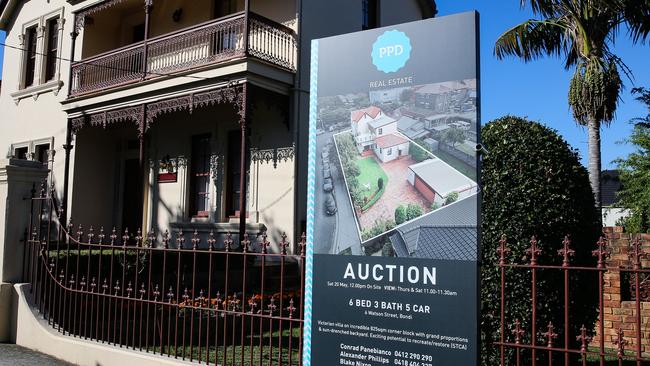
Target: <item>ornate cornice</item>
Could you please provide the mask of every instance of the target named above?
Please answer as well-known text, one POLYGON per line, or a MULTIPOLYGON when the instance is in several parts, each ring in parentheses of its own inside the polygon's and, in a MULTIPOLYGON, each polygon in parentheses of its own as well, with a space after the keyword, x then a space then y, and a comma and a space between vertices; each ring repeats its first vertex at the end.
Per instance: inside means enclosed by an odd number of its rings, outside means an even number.
POLYGON ((75 32, 80 31, 85 25, 85 18, 94 14, 116 5, 125 1, 126 0, 106 0, 101 3, 83 10, 75 14, 75 32))
POLYGON ((148 104, 146 108, 146 116, 144 130, 145 133, 157 117, 164 114, 188 109, 192 112, 192 94, 164 100, 163 100, 148 104))
POLYGON ((286 162, 294 159, 295 155, 295 145, 292 144, 292 146, 276 148, 274 149, 251 149, 251 161, 258 163, 262 163, 263 162, 268 164, 272 161, 274 164, 274 168, 277 168, 277 162, 286 162))
POLYGON ((136 123, 140 137, 145 134, 158 117, 168 113, 186 110, 192 113, 194 109, 221 104, 232 104, 237 110, 241 122, 245 121, 246 115, 245 101, 246 97, 246 84, 239 85, 229 84, 228 86, 196 94, 192 93, 145 104, 86 115, 72 119, 72 129, 75 134, 85 126, 103 127, 120 122, 131 122, 136 123))

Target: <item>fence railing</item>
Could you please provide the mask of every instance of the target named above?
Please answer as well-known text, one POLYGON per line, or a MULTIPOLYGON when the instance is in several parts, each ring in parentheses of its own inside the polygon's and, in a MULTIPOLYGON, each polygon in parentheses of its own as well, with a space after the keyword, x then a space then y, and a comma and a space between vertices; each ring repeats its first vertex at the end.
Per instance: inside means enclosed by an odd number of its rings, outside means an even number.
POLYGON ((254 240, 245 235, 241 243, 234 243, 229 235, 219 244, 212 233, 203 238, 196 232, 188 235, 180 231, 175 233, 135 232, 86 228, 60 222, 55 200, 44 188, 33 198, 23 275, 30 284, 34 303, 48 323, 63 334, 164 356, 215 365, 301 365, 305 242, 302 238, 294 255, 285 236, 278 244, 279 253, 271 253, 265 232, 254 240))
POLYGON ((537 262, 543 253, 535 237, 531 240, 526 263, 510 263, 510 250, 507 245, 507 239, 503 236, 498 248, 500 275, 500 340, 494 344, 499 348, 501 365, 592 365, 650 365, 650 330, 647 318, 642 310, 650 309, 650 303, 645 302, 643 292, 647 286, 642 279, 650 274, 650 269, 641 266, 648 254, 637 236, 624 251, 623 255, 630 258, 622 266, 620 261, 610 263, 611 250, 605 237, 600 239, 592 253, 597 260, 596 266, 580 266, 572 264, 571 257, 575 254, 567 237, 557 254, 562 260, 562 265, 548 265, 537 262), (579 278, 583 281, 592 277, 596 282, 598 318, 595 324, 583 324, 577 333, 571 330, 576 328, 573 320, 572 297, 573 281, 579 278), (507 285, 509 277, 516 274, 518 278, 529 276, 530 282, 527 286, 530 290, 530 319, 511 319, 506 315, 510 299, 507 285), (548 308, 542 305, 548 300, 539 298, 539 284, 541 279, 552 274, 557 275, 564 284, 559 290, 562 295, 561 308, 548 308), (627 308, 617 314, 612 310, 614 299, 609 295, 611 287, 625 286, 625 282, 613 283, 613 274, 627 273, 630 279, 629 288, 633 292, 627 308), (539 324, 544 311, 561 311, 563 324, 539 324), (619 317, 619 321, 612 321, 613 317, 619 317), (524 328, 523 323, 529 324, 529 328, 524 328))
POLYGON ((297 46, 294 30, 252 12, 247 20, 246 13, 240 12, 230 16, 210 21, 175 32, 157 37, 122 48, 104 53, 72 64, 71 68, 72 76, 71 96, 77 96, 82 94, 119 86, 141 80, 154 78, 199 67, 231 60, 249 55, 287 70, 295 72, 297 63, 297 46), (249 42, 243 42, 247 37, 249 42))

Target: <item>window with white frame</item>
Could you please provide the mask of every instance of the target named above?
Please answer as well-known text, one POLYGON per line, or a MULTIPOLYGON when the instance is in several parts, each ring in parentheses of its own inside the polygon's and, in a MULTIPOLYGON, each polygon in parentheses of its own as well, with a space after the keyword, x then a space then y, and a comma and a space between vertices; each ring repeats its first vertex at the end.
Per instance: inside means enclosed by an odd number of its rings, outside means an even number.
POLYGON ((17 93, 11 94, 16 100, 24 96, 31 95, 30 91, 36 89, 40 92, 51 90, 59 90, 61 86, 60 76, 62 37, 64 18, 63 7, 55 11, 42 16, 24 24, 20 38, 23 53, 20 80, 17 93))
POLYGON ((53 136, 48 138, 38 139, 19 143, 15 143, 10 146, 10 150, 8 156, 10 158, 25 160, 39 161, 45 165, 48 165, 49 151, 54 145, 54 140, 53 136))

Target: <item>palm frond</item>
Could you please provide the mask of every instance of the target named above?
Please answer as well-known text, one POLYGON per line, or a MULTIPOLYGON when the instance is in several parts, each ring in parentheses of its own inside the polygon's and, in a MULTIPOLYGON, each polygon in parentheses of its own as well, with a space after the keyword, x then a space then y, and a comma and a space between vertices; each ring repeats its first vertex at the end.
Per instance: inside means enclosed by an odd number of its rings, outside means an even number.
POLYGON ((629 34, 634 43, 635 42, 645 43, 650 35, 650 0, 619 0, 615 1, 619 4, 619 10, 625 23, 627 23, 629 34))
POLYGON ((623 72, 628 79, 633 82, 634 80, 634 75, 632 69, 618 56, 613 53, 607 48, 604 53, 606 59, 616 64, 623 72))
POLYGON ((650 128, 650 90, 642 87, 636 87, 631 90, 633 95, 638 95, 634 98, 638 101, 646 105, 649 113, 644 117, 634 118, 630 121, 638 126, 646 128, 650 128))
POLYGON ((568 70, 572 68, 573 66, 577 65, 580 60, 580 55, 575 42, 572 38, 566 37, 565 40, 564 50, 565 52, 565 69, 568 70))
POLYGON ((557 0, 520 0, 520 5, 523 9, 529 3, 531 8, 534 14, 540 15, 546 18, 550 18, 554 17, 557 13, 557 0))
POLYGON ((497 58, 502 59, 509 55, 517 56, 525 61, 529 61, 544 56, 556 56, 561 54, 565 49, 566 44, 565 39, 565 26, 557 19, 550 19, 545 21, 535 20, 528 20, 510 29, 501 35, 497 40, 495 44, 494 54, 497 58))

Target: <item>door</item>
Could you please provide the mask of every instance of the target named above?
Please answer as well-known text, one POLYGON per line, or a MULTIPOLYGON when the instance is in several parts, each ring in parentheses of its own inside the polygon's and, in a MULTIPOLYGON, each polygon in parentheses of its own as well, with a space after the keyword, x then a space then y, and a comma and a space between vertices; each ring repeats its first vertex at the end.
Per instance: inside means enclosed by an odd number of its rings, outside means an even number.
POLYGON ((230 217, 239 217, 239 208, 241 189, 240 181, 241 173, 241 132, 236 130, 228 132, 228 142, 226 182, 226 214, 230 217))
POLYGON ((139 165, 139 159, 127 159, 125 161, 123 179, 123 191, 122 230, 128 228, 131 234, 135 233, 137 229, 141 227, 142 223, 142 198, 139 165))
POLYGON ((190 213, 192 217, 209 217, 209 194, 210 180, 211 134, 201 135, 193 136, 192 141, 191 169, 190 184, 190 213))

